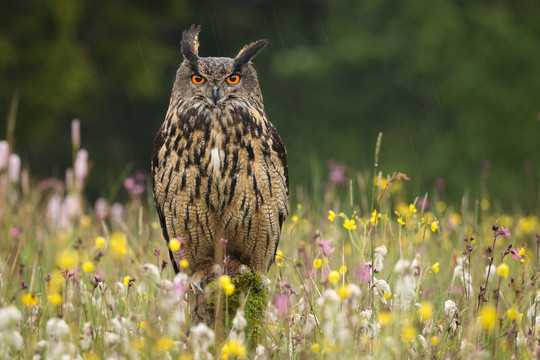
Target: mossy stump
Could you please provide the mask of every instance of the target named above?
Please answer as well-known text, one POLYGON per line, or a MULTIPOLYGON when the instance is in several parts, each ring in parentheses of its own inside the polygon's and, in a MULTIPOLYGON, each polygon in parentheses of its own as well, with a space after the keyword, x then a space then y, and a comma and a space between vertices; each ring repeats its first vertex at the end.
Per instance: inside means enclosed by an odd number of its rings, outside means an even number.
POLYGON ((235 287, 234 293, 227 297, 219 286, 219 279, 213 279, 206 285, 204 293, 197 294, 192 297, 193 311, 191 315, 192 324, 204 322, 216 332, 216 344, 220 344, 231 330, 233 320, 236 315, 238 309, 243 309, 247 325, 244 331, 247 343, 250 349, 255 349, 261 338, 264 332, 263 326, 268 299, 268 286, 262 287, 263 281, 261 275, 255 272, 248 271, 240 275, 234 276, 230 279, 235 287), (216 314, 216 308, 221 309, 216 314))

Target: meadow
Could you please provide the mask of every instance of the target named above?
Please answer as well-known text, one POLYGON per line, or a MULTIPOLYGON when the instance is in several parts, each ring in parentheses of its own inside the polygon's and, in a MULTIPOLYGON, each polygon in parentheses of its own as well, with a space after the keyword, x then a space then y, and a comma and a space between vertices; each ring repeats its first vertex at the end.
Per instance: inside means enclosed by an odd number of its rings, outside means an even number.
MULTIPOLYGON (((225 320, 227 332, 219 336, 207 325, 190 323, 190 303, 185 300, 187 273, 174 274, 153 205, 149 177, 142 171, 121 179, 106 192, 127 192, 129 201, 111 203, 103 197, 92 203, 85 197, 84 186, 91 169, 91 154, 80 148, 80 137, 74 122, 73 167, 66 170, 65 179, 33 179, 15 154, 8 155, 9 143, 0 141, 0 358, 47 359, 265 359, 500 358, 529 359, 540 355, 540 293, 537 289, 540 242, 538 216, 516 207, 509 209, 496 205, 498 200, 485 192, 480 199, 466 196, 457 204, 446 203, 442 194, 408 194, 406 173, 383 174, 375 168, 346 176, 343 165, 333 163, 328 179, 316 186, 295 189, 290 214, 284 225, 276 261, 269 274, 268 302, 262 322, 262 334, 250 339, 244 299, 251 293, 240 293, 240 311, 225 320)), ((220 277, 217 290, 226 303, 236 290, 233 279, 220 277)), ((181 251, 182 241, 173 242, 173 251, 181 251)), ((373 163, 378 163, 379 140, 373 163)))

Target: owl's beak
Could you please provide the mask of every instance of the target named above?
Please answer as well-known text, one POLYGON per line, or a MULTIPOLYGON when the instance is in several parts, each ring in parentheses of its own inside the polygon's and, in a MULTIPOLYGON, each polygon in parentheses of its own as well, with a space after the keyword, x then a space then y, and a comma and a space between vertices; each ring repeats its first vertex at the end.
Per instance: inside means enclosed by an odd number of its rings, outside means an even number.
POLYGON ((214 85, 212 89, 212 95, 214 102, 214 103, 216 106, 219 99, 219 87, 216 85, 214 85))

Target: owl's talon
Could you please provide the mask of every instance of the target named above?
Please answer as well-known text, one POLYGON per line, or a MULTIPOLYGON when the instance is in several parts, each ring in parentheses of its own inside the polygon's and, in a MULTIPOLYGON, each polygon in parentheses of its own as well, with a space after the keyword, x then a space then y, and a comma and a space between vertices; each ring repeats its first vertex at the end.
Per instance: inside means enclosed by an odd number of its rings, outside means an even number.
POLYGON ((201 288, 200 282, 196 281, 192 282, 191 283, 192 290, 195 294, 196 293, 195 289, 202 293, 205 291, 201 288))
POLYGON ((271 281, 270 280, 269 278, 265 277, 263 277, 261 286, 257 291, 256 289, 256 293, 258 293, 264 289, 266 285, 269 285, 271 281))
POLYGON ((248 269, 246 265, 241 265, 240 270, 240 274, 244 274, 248 269))

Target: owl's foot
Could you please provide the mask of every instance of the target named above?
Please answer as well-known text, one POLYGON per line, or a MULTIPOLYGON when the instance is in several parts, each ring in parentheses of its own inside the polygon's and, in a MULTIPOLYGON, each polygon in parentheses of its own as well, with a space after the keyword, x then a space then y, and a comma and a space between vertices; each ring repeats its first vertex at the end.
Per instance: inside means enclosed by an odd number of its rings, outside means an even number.
POLYGON ((186 287, 191 289, 195 294, 200 291, 200 293, 204 292, 203 287, 208 283, 210 279, 223 273, 221 266, 217 264, 212 264, 202 269, 197 271, 191 276, 186 285, 186 287))
POLYGON ((248 266, 241 263, 241 262, 234 258, 230 258, 227 264, 227 274, 230 276, 235 276, 244 274, 245 272, 249 270, 248 266))
POLYGON ((268 285, 271 283, 270 279, 268 277, 261 275, 260 275, 262 279, 261 282, 262 282, 261 287, 257 290, 254 291, 257 293, 261 291, 268 285))

